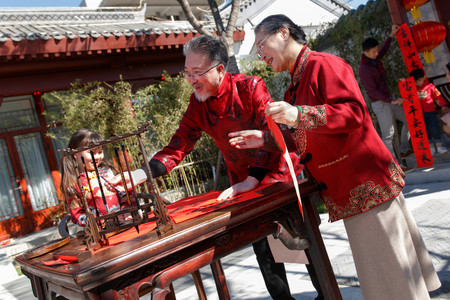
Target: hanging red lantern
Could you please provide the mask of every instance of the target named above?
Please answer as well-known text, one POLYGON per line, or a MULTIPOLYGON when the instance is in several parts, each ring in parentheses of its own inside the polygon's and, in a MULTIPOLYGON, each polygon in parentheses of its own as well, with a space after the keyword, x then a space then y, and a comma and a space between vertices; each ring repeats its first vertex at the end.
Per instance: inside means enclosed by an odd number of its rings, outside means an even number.
POLYGON ((437 22, 431 21, 427 21, 423 22, 420 22, 411 27, 411 32, 418 52, 424 52, 425 61, 428 63, 434 62, 435 60, 431 50, 439 46, 444 40, 446 36, 446 30, 445 26, 437 22))
POLYGON ((421 18, 421 14, 419 9, 418 7, 429 1, 427 0, 403 0, 403 3, 406 10, 411 10, 411 12, 413 20, 416 20, 421 18))

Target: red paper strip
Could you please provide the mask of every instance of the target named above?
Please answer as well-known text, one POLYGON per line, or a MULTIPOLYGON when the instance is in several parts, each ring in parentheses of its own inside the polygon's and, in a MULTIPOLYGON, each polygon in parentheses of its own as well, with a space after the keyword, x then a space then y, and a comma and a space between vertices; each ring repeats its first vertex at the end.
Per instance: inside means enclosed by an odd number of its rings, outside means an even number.
POLYGON ((266 116, 266 118, 268 122, 268 126, 272 133, 278 146, 282 152, 285 160, 288 165, 289 169, 297 196, 300 213, 303 219, 303 210, 301 200, 300 192, 298 187, 298 183, 291 159, 285 142, 281 131, 278 126, 273 120, 270 116, 266 116))
MULTIPOLYGON (((259 187, 254 190, 241 194, 227 201, 216 201, 221 192, 215 191, 182 199, 176 202, 167 205, 168 214, 176 224, 181 223, 200 216, 225 207, 260 197, 261 195, 258 191, 273 184, 274 183, 257 186, 259 187)), ((156 222, 149 222, 139 226, 140 233, 138 233, 134 230, 128 230, 126 231, 108 238, 109 245, 94 251, 97 252, 102 251, 110 247, 132 239, 141 235, 147 233, 156 228, 156 222)), ((149 218, 153 218, 153 214, 149 214, 149 218)))
POLYGON ((405 113, 409 131, 411 136, 411 142, 416 158, 417 168, 428 167, 433 165, 433 159, 431 153, 424 120, 422 110, 418 96, 415 82, 413 77, 410 77, 405 80, 399 82, 399 88, 401 97, 407 100, 403 102, 403 106, 405 113))
MULTIPOLYGON (((399 86, 401 97, 408 100, 403 103, 403 106, 407 121, 409 131, 411 135, 411 141, 416 158, 418 168, 432 166, 433 162, 432 156, 430 150, 428 138, 426 132, 426 128, 423 117, 423 114, 414 80, 413 78, 409 78, 405 81, 399 82, 399 86)), ((410 29, 406 23, 401 25, 396 34, 397 40, 405 62, 408 72, 408 73, 417 68, 424 69, 418 52, 413 39, 410 29)))
POLYGON ((275 140, 279 147, 283 153, 286 152, 287 148, 282 134, 279 128, 270 116, 266 116, 266 118, 268 122, 268 126, 272 133, 273 133, 275 140))
POLYGON ((397 40, 405 62, 409 74, 412 70, 420 68, 424 70, 423 65, 420 59, 419 53, 415 45, 410 29, 406 23, 402 24, 396 34, 397 40))
POLYGON ((41 261, 44 265, 49 266, 57 265, 68 264, 73 263, 73 261, 61 259, 62 258, 57 258, 59 259, 54 259, 46 261, 41 261))

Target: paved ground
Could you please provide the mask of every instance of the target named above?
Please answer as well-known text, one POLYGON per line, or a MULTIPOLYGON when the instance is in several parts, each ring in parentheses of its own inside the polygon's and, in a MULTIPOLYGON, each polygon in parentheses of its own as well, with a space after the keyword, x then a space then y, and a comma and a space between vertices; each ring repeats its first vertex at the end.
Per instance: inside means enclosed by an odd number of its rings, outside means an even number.
MULTIPOLYGON (((409 209, 413 212, 431 256, 435 267, 442 282, 442 287, 436 291, 431 293, 432 299, 450 300, 450 170, 450 154, 435 157, 435 167, 415 170, 406 175, 407 186, 404 191, 409 209)), ((323 214, 320 228, 343 298, 351 300, 362 300, 355 269, 342 221, 328 223, 328 214, 323 214)), ((228 256, 222 260, 232 299, 252 299, 267 300, 271 299, 267 293, 251 247, 247 247, 228 256)), ((46 239, 57 238, 58 234, 55 228, 49 228, 38 233, 15 240, 11 245, 0 247, 0 299, 10 300, 19 299, 35 299, 32 294, 30 282, 27 277, 17 275, 10 259, 15 254, 41 242, 46 239)), ((297 299, 313 299, 316 295, 304 265, 292 264, 286 264, 292 294, 297 299)), ((178 299, 183 299, 187 300, 198 299, 190 277, 187 276, 178 280, 174 284, 178 299)), ((211 272, 208 267, 201 270, 208 299, 218 299, 211 272)), ((414 158, 408 158, 407 162, 409 166, 414 166, 414 158)), ((151 298, 147 296, 142 299, 151 298)))

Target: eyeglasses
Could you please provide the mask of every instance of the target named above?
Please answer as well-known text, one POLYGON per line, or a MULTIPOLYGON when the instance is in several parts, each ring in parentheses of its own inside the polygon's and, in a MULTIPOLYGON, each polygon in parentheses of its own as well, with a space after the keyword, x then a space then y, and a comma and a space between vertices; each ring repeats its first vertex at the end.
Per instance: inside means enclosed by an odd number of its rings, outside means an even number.
POLYGON ((257 51, 257 55, 259 60, 263 60, 264 54, 263 55, 264 48, 263 44, 265 43, 268 38, 274 34, 275 33, 272 33, 268 35, 262 40, 257 43, 256 46, 258 50, 257 51))
POLYGON ((192 73, 188 72, 185 68, 183 71, 183 75, 188 79, 188 78, 192 78, 193 80, 197 80, 216 67, 220 65, 220 63, 217 64, 211 67, 205 71, 201 73, 192 73))

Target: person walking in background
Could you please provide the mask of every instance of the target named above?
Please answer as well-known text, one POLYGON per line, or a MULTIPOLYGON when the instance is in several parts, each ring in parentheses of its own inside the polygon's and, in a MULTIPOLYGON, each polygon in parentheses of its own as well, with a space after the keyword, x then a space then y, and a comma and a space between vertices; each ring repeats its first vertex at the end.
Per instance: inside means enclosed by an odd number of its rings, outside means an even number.
MULTIPOLYGON (((376 115, 381 132, 382 140, 394 158, 398 161, 402 158, 411 155, 413 152, 409 145, 409 140, 410 136, 406 121, 406 117, 402 106, 403 98, 395 98, 391 93, 387 81, 387 73, 382 64, 381 59, 386 55, 393 38, 400 27, 393 24, 392 30, 380 49, 378 41, 370 36, 362 43, 363 53, 361 57, 361 62, 359 66, 359 75, 361 82, 365 89, 370 99, 372 109, 376 115), (395 131, 395 125, 394 120, 400 120, 403 124, 400 137, 400 145, 401 157, 397 157, 395 153, 393 144, 395 131)), ((402 169, 406 171, 410 169, 402 165, 402 169)))
POLYGON ((447 147, 443 144, 438 121, 436 114, 436 105, 442 108, 442 113, 449 113, 449 109, 448 104, 434 84, 425 81, 425 73, 423 69, 415 69, 410 72, 410 76, 414 77, 415 83, 422 108, 425 125, 432 155, 437 153, 442 154, 448 151, 447 147))
MULTIPOLYGON (((312 51, 307 47, 303 30, 284 15, 271 15, 255 27, 255 41, 260 59, 270 65, 275 72, 290 71, 291 83, 284 96, 284 101, 269 103, 265 113, 275 121, 291 128, 293 133, 285 136, 288 147, 294 146, 301 156, 310 175, 326 188, 320 193, 332 222, 343 219, 354 260, 363 296, 365 300, 396 300, 400 299, 417 300, 429 299, 428 290, 435 290, 441 285, 417 226, 406 206, 402 192, 405 175, 380 138, 372 123, 369 112, 350 66, 342 59, 330 54, 312 51)), ((237 147, 265 146, 264 139, 255 131, 253 135, 249 133, 234 132, 229 142, 237 147)))

